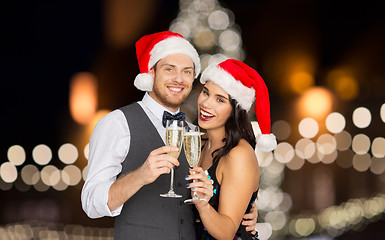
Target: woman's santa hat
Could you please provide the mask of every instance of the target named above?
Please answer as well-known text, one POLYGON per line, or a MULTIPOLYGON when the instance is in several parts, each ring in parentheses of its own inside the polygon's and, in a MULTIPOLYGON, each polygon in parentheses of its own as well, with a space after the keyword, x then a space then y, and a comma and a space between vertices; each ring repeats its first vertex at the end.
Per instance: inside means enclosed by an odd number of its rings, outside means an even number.
POLYGON ((247 111, 249 111, 254 101, 257 100, 254 108, 260 129, 262 134, 257 134, 257 149, 267 152, 274 150, 277 145, 276 139, 274 135, 270 133, 270 124, 271 126, 269 96, 267 87, 264 81, 259 74, 255 70, 244 63, 233 59, 228 59, 216 65, 211 65, 204 70, 200 79, 201 84, 205 84, 208 80, 216 84, 226 91, 233 99, 237 100, 239 106, 247 111))
POLYGON ((169 55, 176 54, 184 54, 190 57, 194 64, 196 77, 200 74, 201 68, 199 56, 195 48, 191 44, 190 42, 185 39, 180 34, 168 31, 161 32, 144 36, 136 42, 136 50, 137 56, 140 72, 136 77, 134 83, 135 87, 143 91, 152 91, 154 78, 149 73, 150 69, 161 59, 169 55))

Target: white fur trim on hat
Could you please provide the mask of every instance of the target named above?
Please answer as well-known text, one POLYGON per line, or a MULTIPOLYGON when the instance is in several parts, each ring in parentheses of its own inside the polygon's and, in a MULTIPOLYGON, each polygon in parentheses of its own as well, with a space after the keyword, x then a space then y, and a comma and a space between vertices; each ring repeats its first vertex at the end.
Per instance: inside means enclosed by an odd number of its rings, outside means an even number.
POLYGON ((257 144, 257 148, 262 151, 267 152, 273 151, 277 146, 276 138, 274 134, 259 134, 261 135, 257 135, 256 140, 257 144))
POLYGON ((270 152, 276 148, 277 144, 275 135, 271 134, 262 134, 261 130, 257 121, 252 121, 251 123, 254 134, 256 137, 256 149, 265 152, 270 152))
POLYGON ((179 37, 170 37, 163 40, 156 44, 153 48, 150 53, 150 59, 148 65, 148 71, 161 59, 169 55, 176 54, 185 54, 191 58, 194 63, 196 77, 198 76, 201 70, 200 60, 199 56, 197 52, 190 42, 183 38, 179 37))
POLYGON ((154 80, 152 75, 148 73, 142 73, 137 75, 134 81, 134 86, 138 89, 144 91, 148 91, 148 92, 152 91, 153 87, 154 80))
POLYGON ((247 111, 249 111, 255 99, 255 91, 253 88, 249 88, 244 85, 239 81, 235 80, 233 76, 223 69, 215 65, 211 65, 203 72, 200 81, 204 85, 207 81, 211 81, 219 86, 227 92, 232 98, 237 100, 238 104, 247 111))

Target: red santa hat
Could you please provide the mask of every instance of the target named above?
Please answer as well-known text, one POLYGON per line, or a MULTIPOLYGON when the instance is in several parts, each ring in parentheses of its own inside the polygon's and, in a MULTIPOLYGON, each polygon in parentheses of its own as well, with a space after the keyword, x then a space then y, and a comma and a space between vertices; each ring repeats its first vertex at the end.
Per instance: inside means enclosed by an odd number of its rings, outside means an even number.
POLYGON ((198 76, 201 70, 201 68, 199 56, 195 48, 191 44, 190 42, 185 39, 180 34, 168 31, 164 31, 162 32, 146 35, 139 39, 136 43, 136 50, 137 56, 140 72, 136 77, 134 83, 135 87, 143 91, 152 91, 154 78, 149 73, 150 69, 161 59, 169 55, 176 54, 185 54, 191 58, 194 64, 196 77, 198 76))
POLYGON ((249 111, 254 101, 256 101, 254 109, 256 114, 261 133, 256 136, 257 145, 257 149, 267 152, 274 150, 277 145, 276 139, 274 135, 270 133, 271 128, 270 109, 269 96, 267 87, 263 79, 255 70, 244 63, 234 59, 228 59, 216 65, 211 65, 204 70, 200 79, 201 84, 205 84, 208 80, 216 84, 226 91, 233 99, 237 100, 239 106, 247 111, 249 111))

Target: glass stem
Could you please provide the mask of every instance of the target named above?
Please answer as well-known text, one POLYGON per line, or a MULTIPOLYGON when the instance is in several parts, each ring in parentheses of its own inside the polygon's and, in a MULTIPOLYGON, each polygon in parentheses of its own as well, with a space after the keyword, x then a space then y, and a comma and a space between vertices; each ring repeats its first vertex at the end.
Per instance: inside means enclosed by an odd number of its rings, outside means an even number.
POLYGON ((170 187, 170 191, 173 192, 174 192, 173 186, 174 178, 174 169, 172 166, 171 171, 171 176, 170 187))

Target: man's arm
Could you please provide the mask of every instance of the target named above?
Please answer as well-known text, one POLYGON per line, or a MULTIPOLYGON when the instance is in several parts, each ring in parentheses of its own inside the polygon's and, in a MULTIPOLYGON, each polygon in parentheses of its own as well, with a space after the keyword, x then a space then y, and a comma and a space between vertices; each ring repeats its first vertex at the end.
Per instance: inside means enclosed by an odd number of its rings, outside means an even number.
POLYGON ((151 152, 145 163, 140 168, 121 177, 117 180, 116 178, 122 169, 122 163, 128 153, 130 144, 130 132, 124 115, 119 109, 108 114, 99 121, 92 134, 90 141, 90 154, 87 169, 87 178, 82 190, 81 197, 82 205, 83 209, 90 218, 97 218, 105 216, 115 216, 119 215, 124 202, 137 192, 141 187, 154 181, 161 174, 168 173, 173 165, 179 165, 178 161, 165 153, 176 150, 171 147, 162 147, 151 152))
POLYGON ((174 165, 179 167, 179 163, 177 159, 167 154, 169 152, 177 152, 179 148, 168 146, 164 146, 159 148, 152 151, 149 155, 145 162, 140 168, 121 177, 110 186, 108 197, 108 206, 111 212, 115 210, 130 198, 142 187, 155 181, 161 174, 165 174, 169 173, 171 169, 174 165))
POLYGON ((115 211, 111 212, 107 205, 109 188, 115 181, 117 176, 122 170, 122 162, 125 158, 129 150, 130 142, 130 132, 124 114, 119 110, 115 110, 102 118, 95 127, 91 136, 89 146, 89 153, 86 179, 81 194, 82 208, 90 218, 98 218, 106 216, 116 216, 120 214, 121 207, 115 211))

